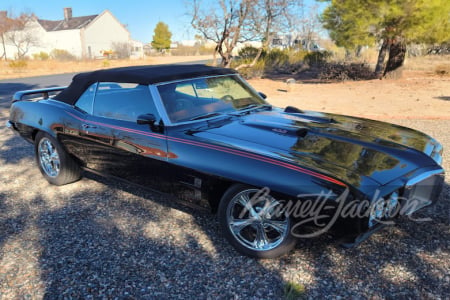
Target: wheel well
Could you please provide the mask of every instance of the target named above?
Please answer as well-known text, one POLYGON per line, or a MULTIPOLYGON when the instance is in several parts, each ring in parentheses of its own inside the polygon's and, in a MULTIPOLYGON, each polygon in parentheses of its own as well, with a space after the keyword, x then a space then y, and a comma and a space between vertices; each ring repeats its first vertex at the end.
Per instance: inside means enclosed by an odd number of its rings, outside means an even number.
POLYGON ((38 134, 39 130, 38 129, 34 129, 31 135, 31 138, 34 142, 37 134, 38 134))
POLYGON ((212 213, 216 213, 218 209, 220 201, 222 197, 226 191, 234 182, 233 182, 226 180, 215 179, 208 183, 211 188, 207 191, 207 195, 208 201, 210 205, 212 213))

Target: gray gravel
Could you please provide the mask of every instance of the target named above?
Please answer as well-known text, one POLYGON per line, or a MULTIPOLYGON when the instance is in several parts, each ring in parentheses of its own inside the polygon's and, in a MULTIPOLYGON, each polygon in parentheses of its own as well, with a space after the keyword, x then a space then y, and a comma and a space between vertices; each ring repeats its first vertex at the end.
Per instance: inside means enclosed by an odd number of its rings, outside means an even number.
MULTIPOLYGON (((401 219, 398 225, 379 232, 356 249, 347 250, 340 248, 332 237, 327 236, 301 241, 290 255, 271 260, 255 260, 244 257, 235 252, 221 236, 215 216, 182 206, 162 196, 112 181, 108 181, 91 175, 73 184, 61 187, 50 186, 43 178, 34 164, 32 146, 11 134, 4 126, 8 111, 3 106, 0 114, 0 299, 78 298, 93 299, 142 299, 185 298, 208 299, 266 299, 283 298, 283 287, 288 281, 305 286, 304 297, 313 299, 350 298, 395 298, 448 299, 450 292, 450 184, 448 177, 439 204, 420 214, 433 217, 431 222, 422 223, 401 219)), ((439 139, 445 146, 444 162, 446 169, 450 171, 450 120, 438 121, 405 120, 396 122, 428 132, 439 139)))

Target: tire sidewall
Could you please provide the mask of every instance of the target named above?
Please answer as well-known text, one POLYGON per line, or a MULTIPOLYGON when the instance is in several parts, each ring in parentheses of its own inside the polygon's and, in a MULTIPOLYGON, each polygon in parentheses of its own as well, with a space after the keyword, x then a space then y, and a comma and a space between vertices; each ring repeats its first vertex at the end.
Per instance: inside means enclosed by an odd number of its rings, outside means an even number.
POLYGON ((80 171, 78 167, 73 160, 62 147, 60 143, 54 137, 47 133, 40 131, 36 136, 34 145, 35 151, 35 159, 41 173, 45 178, 48 182, 54 185, 63 185, 74 181, 80 178, 80 171), (55 148, 59 157, 60 163, 60 169, 58 175, 54 177, 49 176, 45 171, 42 166, 40 161, 39 152, 39 142, 44 138, 48 138, 55 148))
POLYGON ((259 251, 250 249, 242 245, 235 237, 228 226, 227 215, 228 206, 235 195, 245 190, 252 189, 256 188, 247 185, 239 184, 235 184, 230 187, 223 195, 219 204, 218 214, 218 218, 220 225, 223 234, 230 244, 234 247, 241 253, 247 256, 258 258, 274 258, 280 256, 289 252, 295 246, 296 240, 294 236, 291 233, 292 220, 289 217, 289 232, 282 242, 276 247, 272 249, 263 251, 259 251))

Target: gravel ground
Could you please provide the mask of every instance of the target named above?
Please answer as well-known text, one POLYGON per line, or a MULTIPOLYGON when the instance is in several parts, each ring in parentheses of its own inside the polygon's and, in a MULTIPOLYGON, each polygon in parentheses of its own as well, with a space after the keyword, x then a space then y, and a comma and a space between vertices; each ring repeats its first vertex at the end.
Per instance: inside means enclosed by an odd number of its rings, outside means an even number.
MULTIPOLYGON (((0 108, 0 299, 78 298, 93 299, 159 299, 163 298, 230 299, 275 299, 284 297, 283 288, 288 281, 305 287, 303 297, 312 299, 361 298, 379 299, 392 298, 448 299, 450 292, 450 184, 448 177, 439 204, 422 212, 422 216, 432 216, 432 221, 419 223, 404 218, 399 220, 398 225, 383 230, 355 249, 346 250, 339 247, 333 238, 328 236, 299 241, 295 251, 281 258, 270 260, 256 260, 241 256, 222 238, 214 215, 184 207, 162 196, 112 181, 90 176, 70 185, 59 187, 49 185, 40 174, 33 159, 32 146, 11 134, 3 125, 7 117, 7 109, 0 108)), ((450 120, 433 121, 406 120, 395 122, 422 130, 438 138, 445 146, 444 162, 446 169, 450 171, 450 120)))

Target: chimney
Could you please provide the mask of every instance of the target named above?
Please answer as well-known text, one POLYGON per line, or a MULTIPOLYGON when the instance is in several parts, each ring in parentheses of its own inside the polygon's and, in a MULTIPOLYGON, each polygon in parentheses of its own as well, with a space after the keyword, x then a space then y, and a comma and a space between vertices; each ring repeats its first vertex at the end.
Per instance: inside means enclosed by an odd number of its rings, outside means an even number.
POLYGON ((65 21, 69 21, 72 17, 72 8, 68 7, 70 8, 64 8, 64 17, 65 21))

